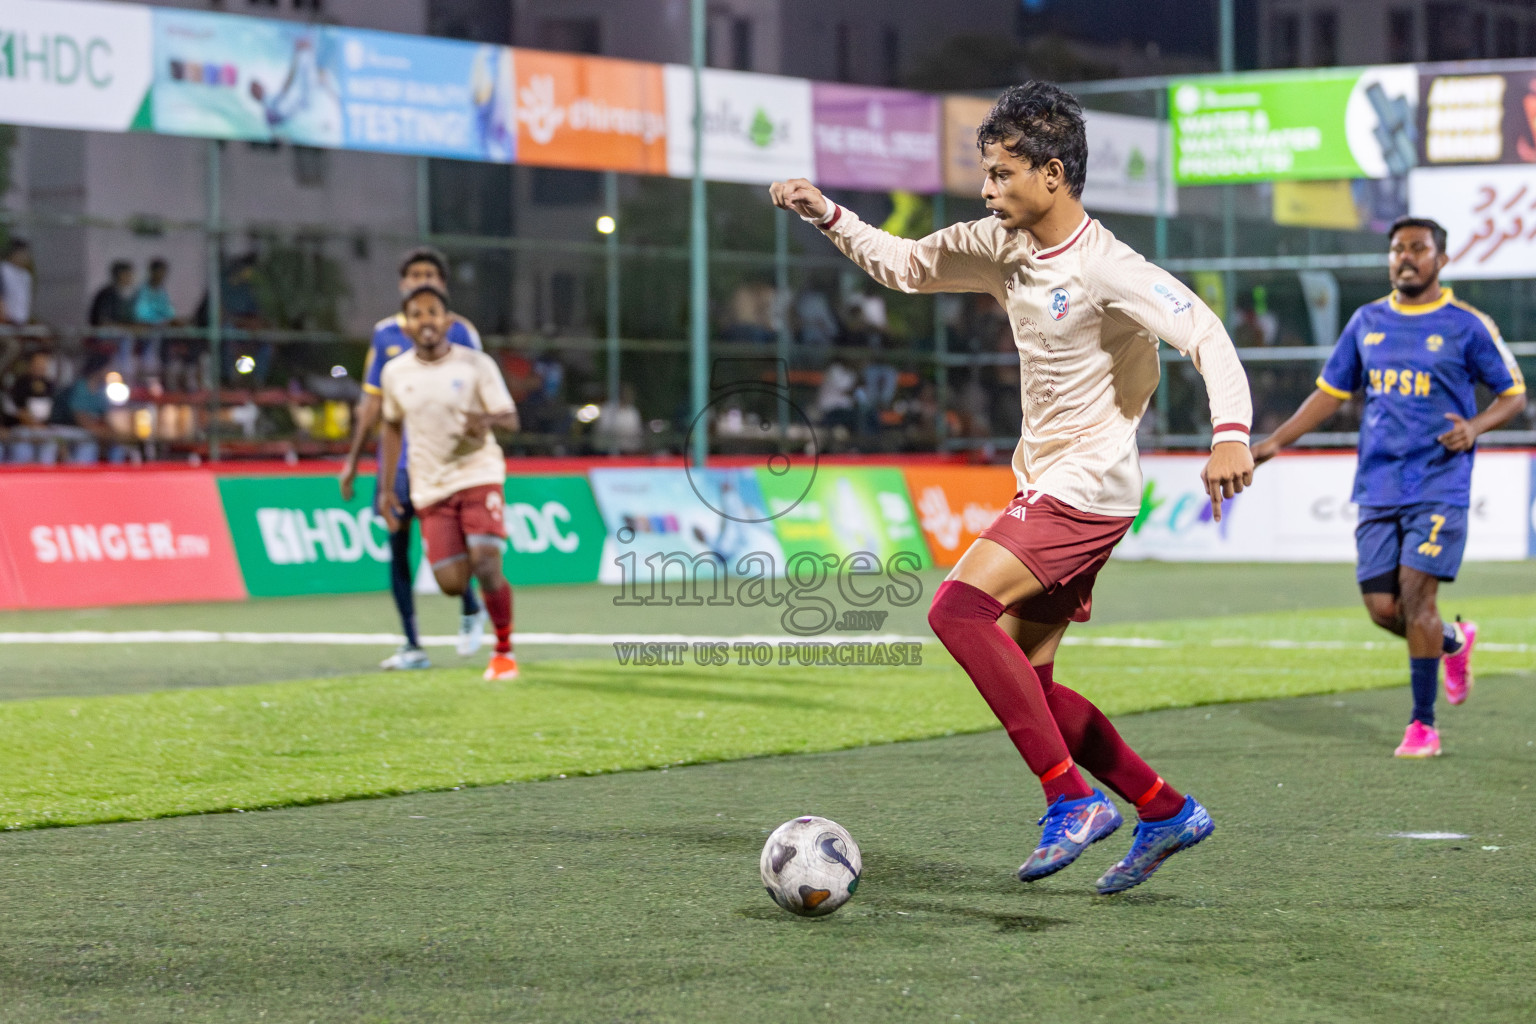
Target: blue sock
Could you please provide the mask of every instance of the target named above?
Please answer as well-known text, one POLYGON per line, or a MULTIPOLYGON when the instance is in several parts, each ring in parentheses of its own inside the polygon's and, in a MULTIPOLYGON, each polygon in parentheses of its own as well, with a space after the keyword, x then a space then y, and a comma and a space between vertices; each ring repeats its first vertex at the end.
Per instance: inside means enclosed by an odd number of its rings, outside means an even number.
POLYGON ((1463 645, 1462 641, 1458 638, 1454 624, 1448 622, 1443 624, 1444 633, 1442 649, 1445 654, 1454 654, 1460 651, 1463 645))
POLYGON ((407 643, 413 647, 419 647, 420 643, 417 629, 412 582, 412 568, 410 560, 410 534, 408 522, 396 533, 390 534, 391 561, 390 566, 390 580, 392 595, 407 643))
POLYGON ((479 614, 481 610, 481 605, 475 593, 475 585, 472 578, 461 596, 461 610, 463 615, 470 616, 479 614))
POLYGON ((1440 658, 1410 658, 1410 674, 1414 708, 1412 718, 1427 726, 1433 726, 1435 721, 1434 706, 1438 689, 1440 658))

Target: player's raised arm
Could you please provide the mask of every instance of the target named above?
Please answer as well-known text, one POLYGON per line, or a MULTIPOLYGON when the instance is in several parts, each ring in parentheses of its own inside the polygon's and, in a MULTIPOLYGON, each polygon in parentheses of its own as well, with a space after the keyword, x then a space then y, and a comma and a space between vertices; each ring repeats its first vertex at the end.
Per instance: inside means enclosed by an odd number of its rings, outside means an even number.
POLYGON ((866 223, 850 210, 829 200, 807 179, 792 179, 770 185, 770 194, 776 206, 795 213, 821 229, 836 246, 881 285, 908 293, 937 292, 982 292, 1000 296, 1003 279, 1000 269, 1001 249, 1006 232, 987 221, 951 225, 918 240, 898 237, 866 223))
POLYGON ((1190 358, 1204 379, 1209 397, 1212 429, 1212 454, 1202 474, 1216 521, 1221 519, 1221 500, 1232 497, 1252 482, 1254 459, 1249 447, 1252 416, 1252 400, 1248 380, 1233 343, 1220 319, 1176 278, 1126 249, 1123 254, 1094 267, 1089 280, 1096 300, 1107 315, 1133 322, 1190 358))

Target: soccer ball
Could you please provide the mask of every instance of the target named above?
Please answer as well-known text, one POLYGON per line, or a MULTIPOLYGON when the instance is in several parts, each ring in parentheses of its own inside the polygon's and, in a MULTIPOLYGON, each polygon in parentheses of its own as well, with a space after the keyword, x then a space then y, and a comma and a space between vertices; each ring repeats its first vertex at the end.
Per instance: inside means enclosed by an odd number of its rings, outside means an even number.
POLYGON ((768 838, 760 858, 761 877, 768 893, 781 908, 799 916, 816 917, 830 914, 846 902, 856 891, 862 870, 862 859, 858 845, 844 828, 829 819, 804 815, 782 824, 768 838))

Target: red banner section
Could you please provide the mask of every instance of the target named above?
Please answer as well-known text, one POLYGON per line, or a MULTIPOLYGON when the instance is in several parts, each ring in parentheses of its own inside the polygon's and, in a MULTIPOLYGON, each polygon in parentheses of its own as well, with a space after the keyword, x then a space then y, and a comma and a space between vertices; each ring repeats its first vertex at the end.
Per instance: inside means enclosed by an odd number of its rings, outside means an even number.
POLYGON ((1005 466, 952 467, 938 466, 908 466, 904 470, 912 501, 936 566, 952 566, 976 538, 1004 509, 1018 489, 1013 470, 1005 466))
POLYGON ((21 473, 0 475, 0 607, 55 608, 245 599, 247 595, 215 481, 211 473, 141 472, 89 474, 21 473))

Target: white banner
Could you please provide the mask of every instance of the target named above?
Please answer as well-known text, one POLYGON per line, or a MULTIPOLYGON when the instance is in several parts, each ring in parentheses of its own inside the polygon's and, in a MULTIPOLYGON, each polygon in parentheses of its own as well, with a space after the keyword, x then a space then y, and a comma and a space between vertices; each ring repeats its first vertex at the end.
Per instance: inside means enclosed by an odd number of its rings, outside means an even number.
POLYGON ((1415 168, 1409 175, 1409 210, 1414 216, 1434 218, 1447 229, 1450 263, 1441 276, 1447 280, 1530 278, 1536 275, 1536 196, 1536 166, 1494 165, 1486 166, 1415 168))
MULTIPOLYGON (((704 112, 703 175, 710 180, 762 184, 791 177, 814 177, 814 152, 812 86, 808 80, 712 69, 701 72, 704 112)), ((666 65, 664 71, 667 115, 668 175, 687 178, 693 174, 693 125, 694 111, 692 69, 686 66, 666 65)))
POLYGON ((152 9, 135 5, 57 0, 6 0, 0 7, 0 122, 82 130, 129 131, 147 100, 153 72, 152 9))
MULTIPOLYGON (((1354 563, 1356 551, 1353 534, 1359 510, 1350 500, 1356 463, 1354 454, 1310 454, 1290 453, 1258 469, 1253 485, 1227 504, 1220 525, 1214 522, 1199 478, 1204 456, 1148 456, 1141 459, 1145 482, 1142 513, 1137 524, 1116 549, 1115 558, 1178 561, 1305 561, 1354 563)), ((1478 455, 1474 466, 1466 561, 1520 560, 1527 557, 1530 528, 1527 524, 1532 459, 1524 452, 1486 452, 1478 455)))
POLYGON ((1086 184, 1082 199, 1087 210, 1152 215, 1159 214, 1157 178, 1160 143, 1163 174, 1162 187, 1162 213, 1170 217, 1177 213, 1176 190, 1173 183, 1172 125, 1155 119, 1088 110, 1084 112, 1089 152, 1086 184))

